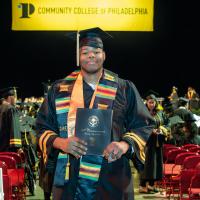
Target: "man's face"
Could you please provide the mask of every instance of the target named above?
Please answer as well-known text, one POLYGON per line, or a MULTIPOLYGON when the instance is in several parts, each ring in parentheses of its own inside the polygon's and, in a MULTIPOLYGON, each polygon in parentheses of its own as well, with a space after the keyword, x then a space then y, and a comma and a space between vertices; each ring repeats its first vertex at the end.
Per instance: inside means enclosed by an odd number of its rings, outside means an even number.
POLYGON ((105 52, 100 48, 96 48, 88 46, 82 46, 80 49, 80 63, 81 69, 88 73, 93 74, 101 70, 102 69, 105 58, 105 52))

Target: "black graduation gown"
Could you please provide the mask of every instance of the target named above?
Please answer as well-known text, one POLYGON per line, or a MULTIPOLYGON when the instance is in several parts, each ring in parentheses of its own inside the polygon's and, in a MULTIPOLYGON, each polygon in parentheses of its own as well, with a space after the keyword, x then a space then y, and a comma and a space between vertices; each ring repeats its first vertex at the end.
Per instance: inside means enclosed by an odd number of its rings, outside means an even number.
POLYGON ((5 105, 4 103, 0 105, 0 151, 14 151, 22 146, 21 141, 21 135, 19 123, 19 115, 18 111, 15 107, 11 105, 6 103, 5 105))
MULTIPOLYGON (((163 142, 164 144, 166 140, 166 136, 163 134, 158 134, 152 133, 147 142, 145 151, 146 157, 144 166, 144 170, 142 176, 143 179, 150 180, 161 180, 163 176, 163 142)), ((168 126, 169 128, 169 121, 166 117, 162 111, 158 111, 154 118, 156 122, 157 126, 156 128, 157 128, 161 125, 165 125, 167 129, 168 126)))
MULTIPOLYGON (((138 92, 133 83, 120 79, 119 80, 119 85, 113 107, 112 141, 120 141, 125 133, 132 131, 144 138, 146 142, 152 130, 154 122, 142 100, 138 92)), ((134 199, 132 177, 129 161, 132 157, 132 154, 129 152, 116 161, 112 163, 108 163, 107 160, 103 159, 102 166, 98 182, 96 188, 96 194, 93 196, 87 196, 86 198, 87 200, 92 199, 122 200, 127 199, 131 200, 134 199)), ((47 98, 42 105, 38 114, 37 119, 36 125, 37 135, 39 139, 45 130, 50 130, 54 132, 59 135, 59 128, 57 122, 57 117, 55 111, 55 105, 56 91, 56 87, 58 87, 59 82, 56 82, 49 91, 47 98)), ((70 181, 65 185, 64 190, 63 199, 74 199, 75 194, 77 191, 77 185, 79 169, 79 161, 72 156, 70 156, 70 181)), ((53 135, 46 144, 48 144, 48 152, 54 152, 52 145, 53 135)), ((79 188, 80 190, 78 196, 80 196, 85 190, 89 190, 93 188, 93 186, 89 187, 87 184, 86 188, 79 188)), ((84 98, 87 102, 89 98, 86 93, 84 93, 84 98)), ((50 153, 49 158, 53 155, 50 153)), ((52 168, 51 172, 53 172, 53 166, 52 168)))
POLYGON ((161 180, 163 176, 163 144, 165 141, 165 136, 161 134, 159 134, 157 135, 152 133, 147 143, 146 148, 146 158, 144 168, 144 173, 142 177, 145 179, 150 180, 161 180))

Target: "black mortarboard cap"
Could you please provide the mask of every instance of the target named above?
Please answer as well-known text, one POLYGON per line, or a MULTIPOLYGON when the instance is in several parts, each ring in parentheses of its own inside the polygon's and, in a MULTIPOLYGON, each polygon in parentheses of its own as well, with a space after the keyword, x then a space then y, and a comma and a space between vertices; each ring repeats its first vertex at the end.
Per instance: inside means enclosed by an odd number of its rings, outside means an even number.
POLYGON ((186 123, 181 119, 182 118, 177 115, 176 115, 174 116, 173 116, 169 118, 170 124, 172 126, 176 124, 181 124, 186 123))
POLYGON ((179 100, 179 102, 187 102, 185 103, 189 102, 189 99, 188 99, 184 97, 180 97, 179 100))
POLYGON ((99 48, 103 49, 103 40, 107 39, 108 38, 112 38, 112 36, 108 33, 104 31, 100 28, 98 27, 94 27, 96 28, 93 28, 82 30, 68 34, 66 35, 70 38, 74 40, 76 40, 77 44, 77 67, 79 64, 79 48, 83 46, 90 46, 95 48, 99 48))
POLYGON ((157 99, 157 98, 159 95, 159 93, 155 92, 155 91, 151 89, 149 90, 145 93, 145 99, 149 98, 156 99, 157 99))
POLYGON ((178 101, 178 106, 186 106, 189 101, 188 99, 184 97, 180 97, 178 101))
POLYGON ((1 98, 5 98, 9 96, 17 96, 17 89, 16 91, 17 87, 8 87, 6 88, 0 89, 0 96, 1 98))
POLYGON ((98 27, 94 27, 96 28, 93 28, 82 30, 68 34, 68 37, 72 38, 73 40, 77 40, 79 37, 79 47, 86 46, 91 46, 97 48, 102 48, 103 50, 103 43, 102 41, 108 38, 112 38, 112 36, 108 33, 104 31, 100 28, 98 27), (77 39, 77 35, 78 33, 78 37, 77 39))

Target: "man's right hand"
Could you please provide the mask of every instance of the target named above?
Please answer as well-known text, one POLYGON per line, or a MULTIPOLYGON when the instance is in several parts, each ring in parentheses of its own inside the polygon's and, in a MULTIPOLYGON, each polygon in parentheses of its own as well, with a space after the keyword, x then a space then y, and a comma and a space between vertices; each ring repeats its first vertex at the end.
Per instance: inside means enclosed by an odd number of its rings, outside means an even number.
POLYGON ((87 146, 87 143, 77 137, 63 138, 62 138, 59 137, 54 140, 53 145, 54 148, 59 149, 66 153, 68 153, 76 157, 77 159, 81 157, 81 156, 86 154, 87 149, 86 144, 87 146))

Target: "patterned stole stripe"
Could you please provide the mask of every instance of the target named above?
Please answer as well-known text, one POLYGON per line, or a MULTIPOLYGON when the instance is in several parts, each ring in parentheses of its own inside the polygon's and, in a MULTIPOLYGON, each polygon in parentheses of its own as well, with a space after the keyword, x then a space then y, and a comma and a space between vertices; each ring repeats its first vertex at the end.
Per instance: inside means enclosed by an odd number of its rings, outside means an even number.
POLYGON ((55 100, 56 106, 56 112, 57 114, 61 114, 64 113, 69 112, 70 101, 70 97, 65 97, 63 98, 58 98, 55 100))
POLYGON ((98 84, 100 85, 97 87, 97 92, 96 96, 99 97, 113 100, 115 99, 117 88, 112 87, 107 85, 102 84, 98 84))
POLYGON ((62 84, 60 84, 59 88, 60 86, 59 90, 60 92, 64 91, 68 91, 68 86, 66 85, 61 85, 62 84))
MULTIPOLYGON (((70 74, 70 75, 65 78, 64 77, 65 83, 62 85, 60 85, 59 96, 59 97, 55 99, 56 111, 57 116, 58 124, 60 127, 67 126, 66 122, 67 122, 67 118, 70 106, 71 94, 72 91, 68 88, 74 84, 75 83, 72 82, 76 80, 79 73, 79 71, 75 71, 70 74), (63 119, 66 119, 66 120, 63 125, 63 119)), ((54 184, 57 185, 64 185, 64 182, 68 182, 69 178, 69 158, 67 154, 63 154, 59 153, 57 162, 56 169, 54 177, 54 184), (65 168, 64 172, 61 170, 59 170, 63 167, 65 168)), ((67 130, 64 130, 60 131, 60 137, 64 137, 64 135, 67 139, 68 135, 67 130)))
POLYGON ((93 181, 98 181, 99 176, 101 167, 101 165, 94 164, 85 162, 81 162, 80 164, 79 177, 85 178, 93 181))
POLYGON ((68 155, 67 154, 59 153, 58 158, 59 159, 68 158, 68 155))
POLYGON ((111 81, 115 81, 115 78, 106 72, 105 71, 105 75, 104 78, 111 81))
POLYGON ((108 105, 104 104, 98 104, 98 107, 96 108, 104 110, 108 109, 108 105))
POLYGON ((81 70, 77 70, 77 71, 72 72, 70 75, 63 79, 66 80, 71 81, 76 80, 77 77, 80 71, 81 70))

